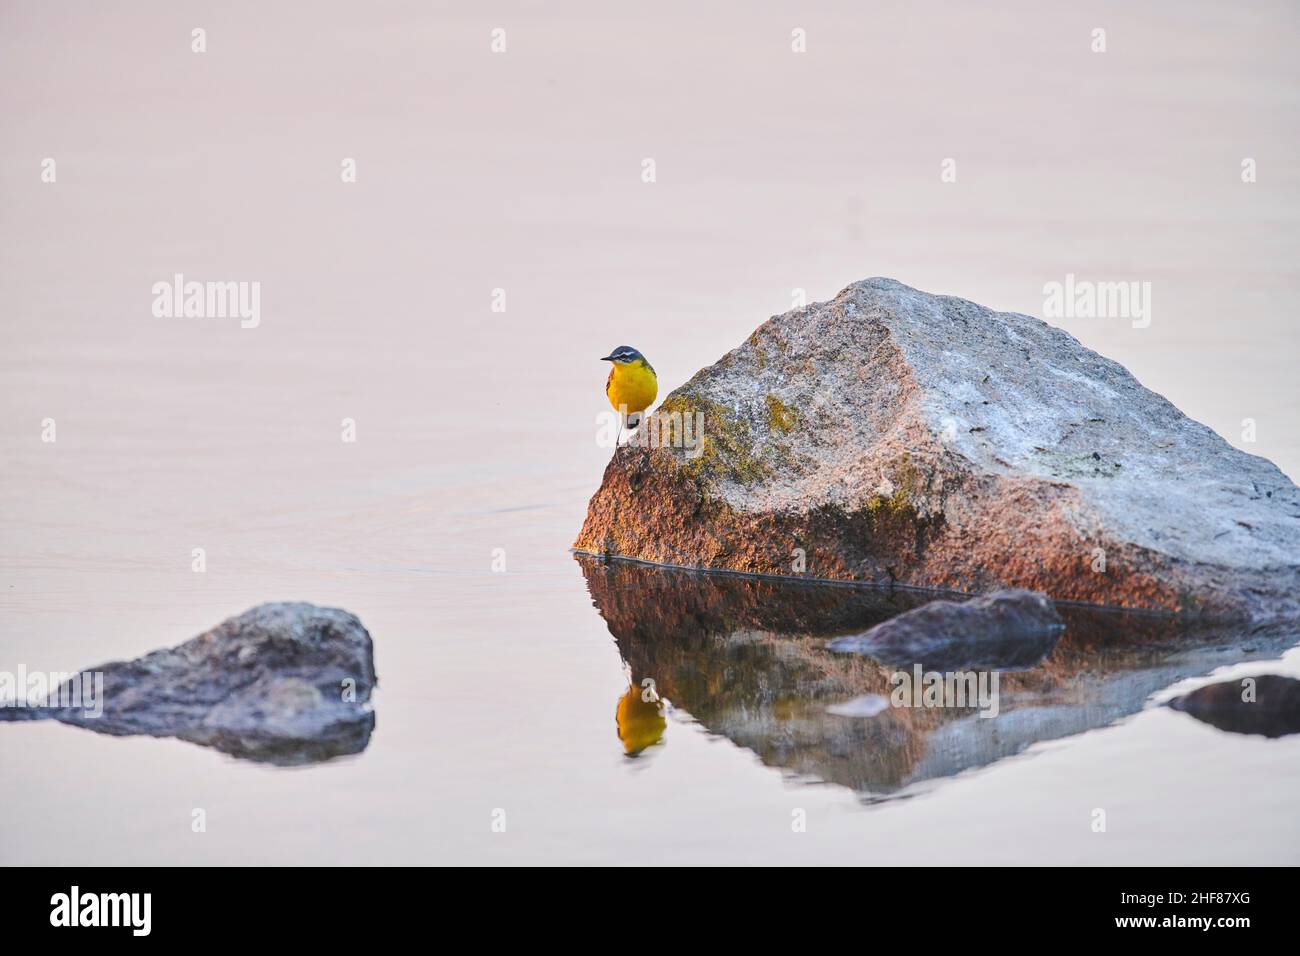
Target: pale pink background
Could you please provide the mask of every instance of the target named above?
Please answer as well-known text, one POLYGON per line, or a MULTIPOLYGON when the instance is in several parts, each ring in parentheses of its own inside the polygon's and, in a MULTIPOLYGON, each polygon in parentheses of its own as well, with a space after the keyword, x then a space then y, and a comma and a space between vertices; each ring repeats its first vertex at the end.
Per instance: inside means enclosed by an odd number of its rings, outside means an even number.
POLYGON ((867 812, 840 789, 793 786, 746 752, 683 724, 641 773, 628 770, 612 728, 621 662, 566 552, 609 452, 593 442, 609 348, 631 343, 652 358, 667 391, 738 343, 800 287, 817 300, 872 274, 1010 310, 1041 314, 1044 283, 1065 277, 1153 283, 1151 328, 1112 319, 1060 323, 1231 441, 1300 476, 1296 246, 1300 228, 1299 21, 1292 3, 389 3, 5 3, 0 8, 0 612, 0 668, 72 669, 174 643, 263 599, 305 599, 355 610, 375 634, 381 683, 376 739, 362 758, 294 773, 238 764, 174 741, 112 740, 58 726, 0 726, 0 766, 23 769, 0 814, 0 862, 384 862, 429 860, 900 861, 941 850, 949 862, 1298 862, 1299 744, 1223 740, 1161 711, 952 782, 927 798, 867 812), (152 318, 150 286, 173 275, 262 282, 262 324, 152 318), (1097 840, 1085 814, 1101 804, 1128 822, 1097 840), (512 813, 509 835, 490 835, 487 814, 500 805, 512 813), (809 833, 791 840, 790 807, 809 809, 809 833), (191 807, 209 809, 210 833, 189 833, 191 807), (489 30, 507 28, 508 54, 489 54, 489 30), (508 550, 508 575, 487 571, 495 547, 508 550), (190 550, 207 548, 208 573, 190 573, 190 550), (339 441, 341 418, 357 419, 357 444, 339 441), (357 159, 359 182, 340 183, 342 158, 357 159), (1108 53, 1090 53, 1092 28, 1107 29, 1108 53), (1258 183, 1239 181, 1244 156, 1258 160, 1258 183), (207 54, 189 52, 194 26, 207 29, 207 54), (492 288, 507 289, 508 312, 489 312, 492 288), (641 158, 657 160, 658 183, 640 182, 641 158), (939 182, 943 158, 957 159, 958 183, 939 182), (808 53, 790 52, 792 28, 807 29, 808 53), (42 158, 57 159, 58 183, 40 182, 42 158), (45 417, 57 419, 58 443, 40 443, 45 417), (1257 420, 1258 442, 1242 445, 1242 419, 1257 420))

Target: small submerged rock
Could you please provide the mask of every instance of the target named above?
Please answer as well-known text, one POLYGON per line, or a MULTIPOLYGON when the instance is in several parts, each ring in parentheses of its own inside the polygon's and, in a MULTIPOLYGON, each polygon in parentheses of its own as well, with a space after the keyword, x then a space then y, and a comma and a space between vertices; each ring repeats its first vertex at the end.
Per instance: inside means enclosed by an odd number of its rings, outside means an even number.
POLYGON ((1242 734, 1253 734, 1274 738, 1300 733, 1300 680, 1280 675, 1266 674, 1208 685, 1168 702, 1170 707, 1188 714, 1221 730, 1242 734))
POLYGON ((1041 593, 1018 589, 1006 589, 964 602, 942 600, 934 601, 886 621, 861 634, 836 638, 827 645, 833 651, 863 654, 881 662, 896 665, 921 664, 930 669, 1023 670, 1032 668, 1051 651, 1065 625, 1051 601, 1041 593))
POLYGON ((360 751, 367 746, 375 721, 370 701, 376 681, 371 637, 356 616, 345 611, 301 603, 270 603, 257 606, 176 647, 156 651, 132 661, 108 663, 76 675, 89 686, 102 673, 102 706, 0 708, 0 719, 52 719, 107 734, 173 737, 213 748, 240 758, 283 765, 306 764, 360 751))

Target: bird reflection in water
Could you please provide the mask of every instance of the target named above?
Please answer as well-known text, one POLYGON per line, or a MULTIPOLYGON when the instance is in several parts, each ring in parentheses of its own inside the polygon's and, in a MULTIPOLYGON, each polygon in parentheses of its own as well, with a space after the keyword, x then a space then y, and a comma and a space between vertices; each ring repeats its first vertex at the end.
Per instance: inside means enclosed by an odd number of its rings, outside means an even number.
POLYGON ((616 723, 618 736, 623 745, 626 757, 633 758, 640 756, 649 748, 664 743, 663 736, 666 729, 665 702, 659 695, 652 679, 646 677, 639 686, 635 681, 630 684, 626 693, 619 699, 616 709, 616 723))

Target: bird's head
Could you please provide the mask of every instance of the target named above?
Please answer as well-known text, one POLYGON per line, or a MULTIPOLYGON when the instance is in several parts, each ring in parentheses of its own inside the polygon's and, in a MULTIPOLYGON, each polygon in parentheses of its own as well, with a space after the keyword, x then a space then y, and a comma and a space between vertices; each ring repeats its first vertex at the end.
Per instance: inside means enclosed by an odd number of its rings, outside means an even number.
POLYGON ((636 349, 629 346, 620 346, 611 352, 608 356, 602 357, 601 361, 609 361, 617 365, 627 365, 637 363, 643 363, 648 364, 642 354, 636 349))

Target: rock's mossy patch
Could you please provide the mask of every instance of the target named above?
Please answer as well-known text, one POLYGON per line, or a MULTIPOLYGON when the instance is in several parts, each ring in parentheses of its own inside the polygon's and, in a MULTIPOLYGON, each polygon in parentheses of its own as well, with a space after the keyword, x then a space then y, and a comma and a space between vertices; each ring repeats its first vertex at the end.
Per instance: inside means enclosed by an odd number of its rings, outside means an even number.
POLYGON ((769 393, 765 399, 767 411, 769 428, 774 432, 787 433, 795 428, 799 420, 797 413, 774 394, 769 393))
POLYGON ((741 484, 751 484, 767 476, 770 470, 755 453, 755 440, 749 425, 730 408, 722 404, 680 392, 671 395, 661 406, 658 412, 669 416, 679 414, 684 418, 702 412, 704 424, 701 452, 693 458, 682 454, 678 459, 680 466, 697 481, 731 481, 741 484))

